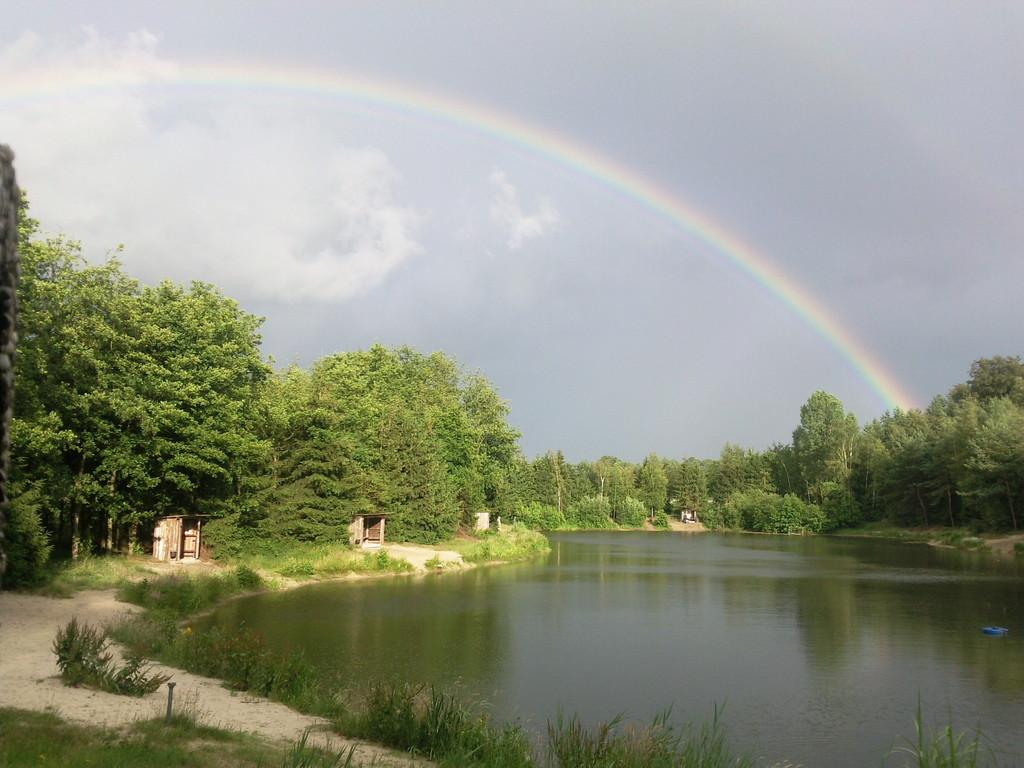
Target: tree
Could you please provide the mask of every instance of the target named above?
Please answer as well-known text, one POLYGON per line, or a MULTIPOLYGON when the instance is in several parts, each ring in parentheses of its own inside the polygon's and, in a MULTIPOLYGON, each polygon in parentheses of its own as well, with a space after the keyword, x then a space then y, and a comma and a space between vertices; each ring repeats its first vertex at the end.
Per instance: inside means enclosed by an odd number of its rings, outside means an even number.
POLYGON ((806 495, 820 500, 822 496, 820 487, 823 482, 834 482, 849 488, 854 446, 859 432, 855 415, 846 412, 841 401, 833 395, 817 390, 800 409, 800 424, 793 434, 793 448, 801 474, 806 484, 806 495))
POLYGON ((637 473, 637 488, 639 499, 647 510, 649 517, 666 509, 668 480, 662 460, 656 455, 652 453, 645 458, 637 473))

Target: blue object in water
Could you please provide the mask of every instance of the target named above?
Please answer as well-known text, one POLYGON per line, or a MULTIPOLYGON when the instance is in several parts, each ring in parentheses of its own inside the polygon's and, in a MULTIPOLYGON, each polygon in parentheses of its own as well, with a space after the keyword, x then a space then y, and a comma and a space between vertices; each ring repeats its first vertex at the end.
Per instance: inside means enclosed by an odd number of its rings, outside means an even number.
POLYGON ((982 632, 987 635, 998 636, 1006 635, 1009 631, 1009 629, 1004 627, 992 626, 982 627, 982 632))

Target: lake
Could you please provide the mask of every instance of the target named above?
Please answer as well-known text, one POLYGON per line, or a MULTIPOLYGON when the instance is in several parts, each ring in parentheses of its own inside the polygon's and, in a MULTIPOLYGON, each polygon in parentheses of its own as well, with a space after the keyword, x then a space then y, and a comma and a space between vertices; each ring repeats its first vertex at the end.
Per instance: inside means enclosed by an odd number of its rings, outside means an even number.
POLYGON ((1006 764, 1024 763, 1024 569, 1011 562, 997 563, 988 555, 871 539, 710 534, 589 532, 550 534, 552 553, 533 562, 439 575, 317 585, 248 597, 225 604, 204 622, 255 628, 278 650, 302 649, 314 663, 354 684, 385 677, 457 687, 486 704, 496 719, 516 718, 538 733, 560 709, 594 722, 620 714, 646 721, 671 704, 675 719, 703 721, 722 703, 732 744, 755 755, 809 765, 852 766, 878 765, 882 756, 914 733, 913 718, 919 693, 929 720, 968 728, 981 724, 1006 764), (1012 628, 1008 637, 987 637, 979 629, 992 623, 1012 628))

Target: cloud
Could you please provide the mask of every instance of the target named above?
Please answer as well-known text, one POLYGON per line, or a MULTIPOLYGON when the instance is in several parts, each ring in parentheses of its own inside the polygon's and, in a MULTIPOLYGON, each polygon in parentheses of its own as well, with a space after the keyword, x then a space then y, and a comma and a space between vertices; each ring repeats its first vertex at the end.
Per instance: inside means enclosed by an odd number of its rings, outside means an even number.
POLYGON ((16 150, 20 181, 45 227, 83 240, 88 255, 101 254, 123 242, 128 270, 143 279, 208 280, 239 297, 293 301, 339 301, 367 293, 422 249, 417 237, 422 216, 395 200, 400 178, 386 154, 374 147, 349 147, 287 102, 236 98, 221 92, 197 95, 149 85, 176 74, 177 64, 159 55, 157 37, 143 31, 114 42, 87 31, 75 40, 45 40, 27 33, 0 51, 0 81, 27 87, 29 96, 7 103, 0 117, 0 138, 16 150))
POLYGON ((556 229, 560 221, 560 215, 556 208, 546 199, 539 199, 537 212, 525 214, 520 204, 517 190, 509 181, 505 173, 500 170, 494 170, 490 177, 491 183, 496 187, 497 193, 490 207, 491 220, 500 227, 507 236, 507 245, 510 250, 518 250, 527 240, 536 239, 556 229))

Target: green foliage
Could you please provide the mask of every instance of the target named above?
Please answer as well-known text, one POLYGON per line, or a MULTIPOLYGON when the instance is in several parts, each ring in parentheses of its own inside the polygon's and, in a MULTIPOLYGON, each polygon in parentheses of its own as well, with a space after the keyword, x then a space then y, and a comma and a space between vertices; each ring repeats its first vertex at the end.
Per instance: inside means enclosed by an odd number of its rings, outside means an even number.
POLYGON ((914 721, 915 727, 915 738, 908 741, 906 746, 895 748, 888 757, 901 753, 906 758, 903 765, 918 768, 976 768, 981 765, 996 765, 995 754, 990 750, 986 750, 981 732, 977 729, 971 736, 966 732, 955 732, 951 723, 936 731, 931 731, 924 726, 922 706, 919 699, 914 721))
POLYGON ((477 766, 489 768, 527 768, 533 764, 526 734, 516 725, 492 726, 485 715, 475 713, 471 708, 452 696, 432 687, 428 691, 421 686, 379 683, 371 686, 357 711, 342 721, 342 729, 347 733, 398 748, 434 760, 444 766, 477 766))
POLYGON ((141 696, 153 692, 169 679, 167 675, 154 674, 138 655, 129 655, 121 667, 114 663, 105 632, 86 624, 80 624, 74 617, 68 624, 58 630, 52 646, 62 678, 66 684, 74 687, 83 686, 95 687, 111 693, 136 696, 141 696))
POLYGON ((535 501, 524 504, 520 504, 517 508, 515 515, 517 521, 529 528, 537 530, 556 530, 565 526, 566 522, 565 516, 555 506, 535 501))
POLYGON ((172 574, 126 582, 120 585, 117 596, 120 600, 176 616, 185 616, 210 607, 233 595, 262 587, 263 581, 252 569, 243 566, 227 572, 195 575, 172 574))
POLYGON ((461 550, 461 554, 466 562, 511 562, 525 560, 548 552, 550 548, 547 538, 536 531, 528 528, 522 522, 509 525, 505 525, 500 532, 489 531, 482 534, 479 541, 461 550))
POLYGON ((48 535, 44 529, 40 517, 40 505, 37 494, 27 493, 16 497, 6 510, 7 519, 3 534, 8 555, 7 568, 3 575, 3 583, 5 587, 17 587, 34 586, 43 580, 47 574, 46 567, 52 549, 48 535))
MULTIPOLYGON (((655 454, 651 454, 645 458, 638 471, 636 480, 639 499, 650 515, 665 509, 667 498, 668 478, 664 466, 664 462, 655 454)), ((624 523, 619 520, 620 524, 632 525, 632 523, 624 523)))
POLYGON ((835 483, 846 486, 851 472, 854 448, 858 434, 856 417, 846 412, 841 401, 829 393, 817 390, 800 409, 800 424, 793 434, 793 449, 800 474, 809 494, 820 500, 824 497, 821 488, 823 483, 835 483))
POLYGON ((611 519, 612 507, 607 498, 599 495, 582 499, 569 506, 566 515, 567 524, 571 526, 584 529, 601 529, 614 527, 611 519))
POLYGON ((663 511, 660 511, 654 515, 653 523, 654 527, 661 529, 669 529, 669 519, 667 514, 663 511))
POLYGON ((630 497, 623 497, 613 512, 615 522, 619 525, 625 527, 643 527, 648 518, 648 509, 640 500, 630 497))
POLYGON ((823 531, 826 521, 821 509, 816 505, 807 503, 792 494, 781 495, 759 491, 748 491, 733 494, 721 509, 719 518, 713 520, 717 527, 745 528, 749 530, 767 533, 817 533, 823 531))
POLYGON ((852 527, 860 524, 863 520, 859 507, 852 493, 845 487, 837 483, 826 482, 819 485, 819 492, 822 500, 821 507, 825 517, 827 530, 838 528, 852 527))

